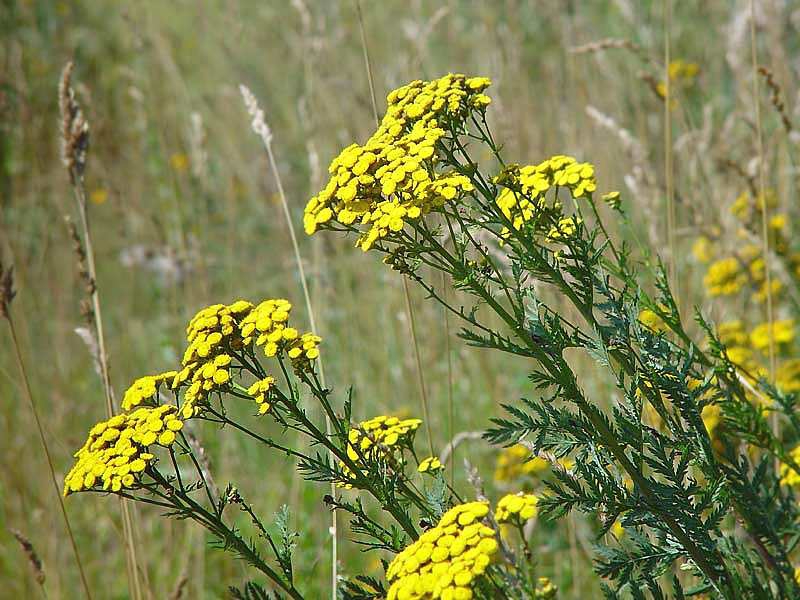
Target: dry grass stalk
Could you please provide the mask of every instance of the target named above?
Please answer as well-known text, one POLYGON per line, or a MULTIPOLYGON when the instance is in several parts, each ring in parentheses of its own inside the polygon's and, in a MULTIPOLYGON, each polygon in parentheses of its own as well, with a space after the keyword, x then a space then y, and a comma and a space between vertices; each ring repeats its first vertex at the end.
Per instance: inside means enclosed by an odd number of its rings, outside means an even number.
POLYGON ((168 600, 180 600, 184 597, 184 592, 188 583, 189 579, 188 575, 184 572, 182 573, 173 590, 168 597, 168 600))
MULTIPOLYGON (((80 237, 75 228, 71 233, 75 235, 73 239, 80 248, 78 252, 79 260, 85 259, 85 265, 80 266, 92 308, 82 307, 82 313, 94 327, 108 419, 112 416, 114 399, 110 378, 108 355, 106 350, 100 301, 98 292, 95 260, 90 230, 85 187, 83 177, 85 170, 89 145, 89 125, 76 99, 72 83, 73 62, 69 61, 62 71, 58 89, 61 118, 61 139, 62 161, 69 174, 82 228, 83 244, 80 244, 80 237)), ((133 534, 133 520, 128 505, 120 498, 129 581, 134 600, 143 598, 139 577, 139 567, 133 534)))
POLYGON ((91 600, 92 596, 74 536, 69 518, 65 508, 48 443, 45 435, 38 408, 33 395, 10 308, 11 303, 15 296, 13 277, 13 271, 11 267, 5 268, 0 262, 0 315, 5 319, 9 326, 15 356, 24 392, 34 418, 41 446, 46 459, 51 479, 58 502, 79 573, 82 585, 86 598, 91 600))
POLYGON ((646 62, 652 62, 652 60, 647 54, 643 48, 631 40, 619 38, 605 38, 593 42, 569 48, 569 52, 576 55, 597 53, 610 49, 622 49, 630 51, 646 62))
MULTIPOLYGON (((251 125, 252 129, 261 139, 268 156, 271 170, 274 174, 283 211, 289 232, 296 264, 312 331, 318 333, 315 317, 302 258, 300 252, 295 230, 274 154, 272 147, 272 133, 265 119, 265 115, 252 91, 246 85, 240 84, 239 88, 246 108, 252 120, 251 125)), ((338 531, 336 510, 332 510, 331 515, 331 559, 332 599, 336 600, 338 596, 338 531)), ((320 357, 318 364, 321 385, 326 386, 323 363, 320 357)), ((325 415, 326 434, 331 436, 331 425, 329 417, 325 415)), ((336 498, 336 483, 331 482, 331 495, 336 498)), ((333 454, 330 453, 331 460, 334 460, 333 454)))
POLYGON ((774 78, 772 71, 761 65, 758 69, 758 73, 764 77, 765 82, 771 93, 770 98, 771 104, 779 115, 782 124, 786 132, 789 133, 792 131, 792 125, 782 99, 781 91, 781 87, 774 78))
POLYGON ((23 534, 19 531, 12 528, 10 532, 18 542, 30 565, 34 578, 38 585, 42 587, 42 590, 46 597, 46 593, 43 586, 46 578, 42 562, 32 542, 23 534))
MULTIPOLYGON (((758 182, 759 194, 756 198, 761 198, 760 206, 761 212, 761 224, 762 250, 764 265, 766 292, 766 320, 771 328, 774 320, 774 315, 771 274, 769 231, 769 209, 765 194, 766 189, 765 172, 765 155, 763 143, 763 133, 760 100, 756 35, 756 20, 754 0, 750 0, 750 38, 752 69, 753 95, 758 163, 758 182)), ((776 358, 774 336, 770 335, 768 339, 769 371, 770 379, 774 380, 776 368, 776 358)), ((777 428, 777 415, 773 414, 773 428, 777 428)))

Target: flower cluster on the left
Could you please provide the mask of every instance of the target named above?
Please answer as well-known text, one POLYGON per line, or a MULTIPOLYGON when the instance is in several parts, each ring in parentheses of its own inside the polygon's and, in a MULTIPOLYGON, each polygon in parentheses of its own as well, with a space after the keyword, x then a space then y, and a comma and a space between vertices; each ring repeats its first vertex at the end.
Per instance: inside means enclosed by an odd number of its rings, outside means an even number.
MULTIPOLYGON (((292 305, 285 299, 270 299, 255 305, 249 301, 239 300, 231 304, 215 304, 202 309, 190 321, 187 328, 188 345, 181 362, 181 369, 142 377, 134 381, 125 393, 121 404, 124 412, 94 426, 83 446, 75 454, 76 462, 65 478, 64 494, 94 489, 116 492, 136 487, 142 475, 156 460, 153 446, 171 448, 186 420, 201 415, 215 393, 219 395, 234 388, 234 376, 247 371, 246 358, 255 359, 255 348, 262 348, 266 357, 277 360, 288 359, 296 373, 309 373, 319 355, 320 338, 311 332, 302 333, 288 324, 292 305), (160 392, 172 392, 175 404, 164 402, 160 392)), ((269 400, 274 390, 275 378, 258 373, 258 380, 249 387, 259 415, 266 413, 271 405, 269 400)))

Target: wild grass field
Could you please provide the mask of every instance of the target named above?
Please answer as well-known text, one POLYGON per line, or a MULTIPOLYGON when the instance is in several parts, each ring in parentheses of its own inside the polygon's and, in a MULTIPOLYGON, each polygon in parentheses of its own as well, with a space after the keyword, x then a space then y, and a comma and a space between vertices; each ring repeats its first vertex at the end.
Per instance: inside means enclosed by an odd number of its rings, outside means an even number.
MULTIPOLYGON (((729 208, 743 192, 769 188, 775 200, 769 210, 789 216, 784 236, 794 248, 792 217, 797 217, 798 77, 800 70, 800 6, 786 0, 732 1, 371 1, 335 0, 144 2, 3 0, 0 14, 0 257, 14 268, 16 295, 11 306, 21 352, 60 483, 91 426, 106 416, 103 386, 84 335, 87 292, 68 223, 80 225, 70 179, 60 157, 59 77, 67 61, 74 61, 73 88, 91 128, 85 182, 111 382, 117 401, 134 378, 177 364, 183 352, 186 322, 205 305, 275 297, 293 298, 295 321, 308 322, 299 274, 277 184, 279 175, 295 227, 323 349, 327 384, 342 393, 352 386, 355 420, 379 415, 420 416, 420 374, 430 408, 416 445, 442 448, 460 432, 481 432, 505 405, 531 393, 526 360, 470 347, 456 336, 459 326, 412 284, 410 313, 401 276, 354 246, 353 237, 302 234, 303 207, 327 182, 327 165, 347 144, 368 139, 375 126, 365 50, 381 114, 389 91, 411 80, 432 79, 451 72, 492 78, 489 122, 505 153, 523 164, 564 153, 595 164, 599 191, 621 190, 634 229, 629 241, 656 249, 672 270, 682 311, 689 317, 695 305, 713 320, 764 319, 765 303, 710 297, 704 285, 703 236, 716 231, 715 249, 723 253, 744 243, 729 208), (252 89, 266 115, 278 172, 272 169, 238 91, 241 83, 252 89), (412 314, 420 356, 417 361, 409 321, 412 314)), ((80 598, 81 583, 5 322, 0 352, 0 598, 80 598), (12 529, 28 538, 41 559, 45 583, 41 587, 12 529)), ((328 486, 300 479, 293 460, 204 423, 195 427, 219 488, 231 481, 266 520, 286 504, 297 539, 295 574, 310 598, 328 597, 330 585, 330 516, 323 502, 328 486)), ((252 576, 245 564, 212 547, 210 536, 193 523, 160 518, 160 509, 138 505, 132 511, 143 598, 220 598, 252 576)), ((130 598, 119 503, 98 494, 79 494, 64 501, 94 598, 130 598)), ((537 520, 531 539, 538 571, 559 586, 559 598, 600 598, 598 576, 591 570, 599 521, 577 512, 557 521, 537 520)), ((477 468, 491 498, 522 484, 495 476, 501 449, 473 437, 458 446, 445 468, 458 489, 469 490, 464 459, 477 468)), ((343 517, 339 529, 339 571, 345 575, 383 575, 381 562, 352 543, 343 517)), ((572 364, 597 405, 608 407, 614 381, 597 374, 591 358, 577 354, 572 364)), ((274 423, 263 427, 270 436, 291 436, 274 423)), ((556 293, 551 303, 574 315, 556 293)), ((239 526, 254 536, 246 519, 239 526)))

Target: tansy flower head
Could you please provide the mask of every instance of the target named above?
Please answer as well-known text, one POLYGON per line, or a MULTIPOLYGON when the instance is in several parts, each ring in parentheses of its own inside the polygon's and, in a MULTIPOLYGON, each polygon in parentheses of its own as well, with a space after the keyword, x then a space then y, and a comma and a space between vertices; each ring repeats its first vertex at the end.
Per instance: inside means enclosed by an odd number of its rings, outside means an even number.
POLYGON ((165 382, 171 383, 177 373, 176 371, 169 371, 155 375, 148 375, 135 380, 125 393, 121 405, 124 410, 129 410, 143 403, 150 404, 157 404, 156 399, 158 387, 165 382))
POLYGON ((771 343, 779 347, 784 347, 792 342, 794 338, 794 320, 788 319, 761 324, 755 327, 751 334, 751 341, 754 347, 760 351, 764 351, 768 349, 771 343))
POLYGON ((614 191, 604 194, 601 198, 601 200, 608 205, 611 209, 615 210, 619 210, 621 206, 621 196, 619 191, 614 191))
POLYGON ((537 456, 532 456, 530 450, 521 444, 516 444, 500 451, 496 462, 494 474, 494 479, 499 482, 509 483, 521 477, 528 475, 534 476, 547 470, 549 466, 548 462, 544 459, 537 456))
MULTIPOLYGON (((780 484, 788 486, 796 486, 800 485, 800 473, 786 463, 782 463, 780 467, 780 473, 781 477, 780 484)), ((800 446, 796 446, 790 453, 790 456, 796 465, 800 462, 800 446)))
MULTIPOLYGON (((503 186, 497 197, 496 203, 515 230, 520 230, 527 222, 533 222, 534 228, 549 215, 557 219, 562 206, 556 196, 553 200, 549 207, 544 196, 553 187, 563 187, 569 189, 574 198, 590 195, 596 188, 593 165, 586 163, 578 163, 572 156, 556 155, 536 165, 528 165, 521 167, 512 164, 493 179, 496 184, 503 186)), ((576 222, 571 216, 561 220, 558 227, 551 227, 549 237, 554 238, 574 234, 576 222)), ((502 237, 508 237, 509 229, 505 226, 501 233, 502 237)))
POLYGON ((275 381, 273 377, 270 376, 255 382, 248 389, 248 394, 252 396, 258 405, 258 412, 263 415, 269 411, 271 407, 271 403, 269 401, 275 381))
POLYGON ((704 278, 704 284, 709 295, 713 297, 718 296, 728 296, 733 295, 741 291, 748 281, 748 276, 739 260, 734 257, 726 257, 718 260, 710 264, 704 278))
POLYGON ((335 228, 337 223, 347 228, 363 225, 357 245, 366 251, 381 239, 394 239, 407 223, 449 202, 458 202, 463 195, 473 190, 473 185, 467 177, 458 174, 438 171, 439 158, 437 144, 445 134, 444 124, 464 122, 474 111, 481 111, 491 102, 483 92, 491 82, 486 78, 471 78, 451 74, 429 82, 415 81, 393 91, 387 97, 387 111, 377 130, 364 145, 353 144, 344 149, 330 164, 329 171, 331 178, 325 188, 308 202, 304 214, 304 229, 309 236, 321 228, 335 228))
POLYGON ((747 346, 749 342, 749 337, 741 320, 734 320, 721 323, 718 325, 717 334, 719 339, 724 345, 729 347, 740 346, 747 346))
POLYGON ((539 577, 535 588, 534 597, 537 600, 553 600, 557 597, 558 587, 551 582, 547 577, 539 577))
POLYGON ((76 462, 65 478, 64 495, 97 487, 104 490, 118 491, 135 486, 141 474, 156 458, 149 451, 149 446, 157 444, 168 448, 176 440, 176 433, 182 429, 183 423, 177 413, 177 408, 169 404, 156 407, 140 407, 129 413, 115 416, 94 426, 82 448, 75 453, 76 462))
POLYGON ((472 587, 493 561, 498 549, 495 531, 483 522, 489 511, 488 502, 471 502, 454 507, 446 512, 436 526, 422 534, 418 540, 407 547, 391 562, 387 570, 387 580, 390 584, 386 600, 424 599, 433 598, 468 600, 473 597, 472 587))
POLYGON ((535 495, 521 492, 515 494, 508 494, 499 500, 494 516, 497 523, 514 522, 522 523, 536 516, 538 499, 535 495))
POLYGON ((442 469, 443 466, 438 457, 431 456, 423 459, 420 463, 418 467, 418 472, 423 473, 433 473, 442 469))
MULTIPOLYGON (((390 460, 405 448, 410 447, 413 442, 414 435, 422 422, 420 419, 400 419, 398 417, 381 415, 361 422, 356 426, 351 428, 348 434, 347 456, 355 463, 366 467, 371 462, 379 460, 390 460)), ((340 487, 351 487, 350 483, 346 481, 340 483, 340 487)), ((346 465, 341 464, 347 474, 352 475, 346 465)))
POLYGON ((320 337, 310 332, 302 333, 289 325, 289 321, 292 305, 287 300, 281 299, 263 301, 257 306, 243 319, 241 329, 242 338, 245 345, 253 343, 258 347, 262 348, 266 357, 273 357, 284 351, 291 360, 295 371, 303 371, 311 369, 311 363, 319 357, 320 353, 318 348, 321 341, 320 337))
POLYGON ((793 393, 800 392, 800 359, 789 359, 781 364, 778 368, 776 374, 776 385, 785 393, 793 393))
MULTIPOLYGON (((638 321, 646 328, 655 333, 663 333, 669 331, 669 328, 659 314, 652 310, 647 308, 640 311, 638 318, 638 321)), ((665 310, 665 307, 660 307, 664 310, 665 310)))
POLYGON ((574 236, 577 230, 578 225, 582 223, 582 219, 570 216, 569 216, 560 219, 556 225, 552 225, 547 235, 548 241, 557 241, 574 236))
POLYGON ((713 255, 713 244, 709 238, 705 236, 699 236, 692 245, 692 254, 697 261, 703 264, 709 263, 712 259, 713 255))

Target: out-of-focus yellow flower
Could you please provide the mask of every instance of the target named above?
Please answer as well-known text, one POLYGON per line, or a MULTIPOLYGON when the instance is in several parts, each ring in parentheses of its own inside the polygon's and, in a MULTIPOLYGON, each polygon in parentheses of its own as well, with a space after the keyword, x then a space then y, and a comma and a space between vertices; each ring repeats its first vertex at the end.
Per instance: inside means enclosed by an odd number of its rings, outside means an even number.
POLYGON ((534 494, 527 494, 523 492, 515 494, 509 494, 501 498, 497 505, 494 516, 497 523, 516 522, 522 524, 536 516, 538 499, 534 494))
POLYGON ((520 477, 528 475, 534 476, 547 470, 549 466, 548 462, 541 457, 531 457, 531 451, 522 444, 517 444, 503 449, 498 455, 495 467, 494 478, 497 482, 508 483, 513 481, 520 477))
POLYGON ((755 327, 751 334, 751 341, 754 347, 761 351, 768 349, 771 343, 778 347, 784 347, 792 342, 795 336, 793 319, 787 319, 771 322, 773 323, 763 323, 755 327))
POLYGON ((692 254, 697 261, 704 264, 709 263, 713 257, 713 243, 705 236, 700 236, 694 241, 692 248, 692 254))
POLYGON ((556 600, 558 590, 557 586, 551 582, 549 578, 545 577, 539 577, 535 588, 534 597, 537 600, 556 600))
POLYGON ((187 155, 183 153, 173 153, 170 157, 169 162, 172 169, 178 173, 182 173, 186 171, 188 167, 189 163, 189 159, 187 155))
POLYGON ((655 333, 664 333, 669 331, 669 328, 662 318, 654 311, 650 309, 644 309, 640 311, 638 318, 639 322, 647 328, 655 333))
POLYGON ((97 188, 92 191, 89 196, 90 200, 93 204, 100 205, 104 204, 108 200, 109 194, 108 190, 104 188, 97 188))
MULTIPOLYGON (((780 467, 780 473, 781 477, 780 484, 787 486, 796 486, 800 485, 800 474, 791 466, 783 462, 780 467)), ((796 464, 800 463, 800 446, 796 446, 790 453, 790 457, 794 462, 796 464)))

